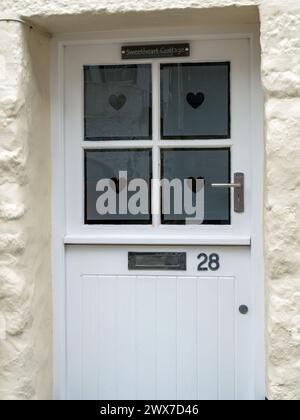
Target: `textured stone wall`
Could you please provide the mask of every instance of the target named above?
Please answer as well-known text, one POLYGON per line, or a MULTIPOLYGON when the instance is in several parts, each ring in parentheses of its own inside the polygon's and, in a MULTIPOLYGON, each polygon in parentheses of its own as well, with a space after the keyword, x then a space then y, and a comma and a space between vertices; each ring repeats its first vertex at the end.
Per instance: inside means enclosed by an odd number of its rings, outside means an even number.
POLYGON ((123 1, 115 0, 37 0, 33 1, 29 0, 0 0, 2 12, 8 14, 15 13, 26 17, 59 15, 93 13, 112 13, 138 11, 142 12, 147 11, 154 11, 176 9, 185 9, 189 8, 194 9, 217 7, 240 6, 251 6, 260 4, 263 0, 138 0, 127 0, 123 1))
MULTIPOLYGON (((51 376, 51 294, 49 286, 50 268, 49 235, 50 223, 50 160, 48 131, 47 71, 47 41, 20 29, 16 24, 2 23, 0 29, 0 220, 0 398, 40 398, 50 396, 51 376)), ((300 399, 300 211, 299 207, 300 193, 300 0, 124 0, 15 0, 0 0, 1 15, 36 19, 47 26, 47 18, 65 15, 76 15, 76 22, 83 16, 110 13, 140 12, 176 9, 197 9, 214 7, 259 5, 261 17, 262 73, 266 100, 265 113, 266 146, 265 231, 267 318, 266 334, 268 345, 267 352, 267 386, 269 399, 300 399)))
POLYGON ((300 399, 300 140, 300 2, 292 0, 279 1, 267 0, 262 3, 261 12, 261 22, 263 57, 262 56, 263 80, 266 96, 266 211, 265 216, 266 234, 265 241, 267 272, 267 297, 268 301, 267 334, 268 348, 267 357, 269 397, 273 399, 300 399))
POLYGON ((51 310, 50 218, 50 186, 49 95, 49 52, 48 41, 16 23, 0 23, 0 399, 30 399, 51 397, 52 362, 51 323, 51 310))

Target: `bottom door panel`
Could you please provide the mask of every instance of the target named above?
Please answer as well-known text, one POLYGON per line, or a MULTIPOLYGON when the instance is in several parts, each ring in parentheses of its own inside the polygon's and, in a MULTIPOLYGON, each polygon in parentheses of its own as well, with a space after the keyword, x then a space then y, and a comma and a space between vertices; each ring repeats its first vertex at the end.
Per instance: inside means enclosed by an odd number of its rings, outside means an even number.
POLYGON ((249 384, 242 384, 249 372, 249 366, 241 366, 250 354, 250 322, 241 321, 238 307, 239 279, 234 276, 217 276, 205 277, 182 275, 119 275, 84 274, 72 267, 72 252, 69 251, 67 283, 67 394, 69 399, 116 400, 230 400, 248 397, 249 384))

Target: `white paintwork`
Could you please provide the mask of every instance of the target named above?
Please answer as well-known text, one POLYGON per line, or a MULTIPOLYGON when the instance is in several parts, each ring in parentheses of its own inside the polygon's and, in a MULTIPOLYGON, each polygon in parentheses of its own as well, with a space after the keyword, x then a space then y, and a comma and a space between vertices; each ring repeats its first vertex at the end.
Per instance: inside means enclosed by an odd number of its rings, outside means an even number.
MULTIPOLYGON (((167 235, 176 236, 185 241, 197 233, 203 235, 251 236, 250 226, 251 214, 251 162, 249 158, 251 147, 251 102, 250 43, 249 39, 237 39, 233 40, 191 40, 191 57, 181 59, 149 60, 139 60, 139 63, 149 63, 153 65, 153 141, 123 141, 113 147, 135 148, 140 147, 153 146, 154 166, 153 170, 154 176, 158 175, 159 155, 159 148, 171 147, 175 145, 187 147, 187 142, 172 142, 160 140, 160 92, 159 63, 170 62, 190 62, 231 61, 231 139, 222 141, 190 141, 188 145, 196 148, 215 147, 231 147, 232 152, 231 163, 232 174, 236 172, 245 172, 246 210, 244 214, 237 214, 232 210, 232 226, 160 226, 160 217, 154 217, 153 226, 110 226, 84 225, 84 165, 83 152, 84 148, 88 148, 91 142, 84 142, 84 125, 83 106, 84 102, 83 73, 83 65, 123 64, 120 55, 121 43, 85 46, 66 46, 65 51, 65 105, 66 177, 66 225, 67 235, 85 236, 98 235, 100 244, 103 236, 122 238, 125 242, 132 234, 151 235, 154 227, 156 237, 167 235)), ((155 207, 160 208, 159 186, 153 192, 155 207)), ((93 147, 100 149, 110 147, 110 142, 93 142, 93 147)), ((136 61, 126 60, 127 65, 136 61)))
POLYGON ((187 272, 128 272, 128 251, 141 251, 141 247, 68 246, 67 254, 67 399, 120 399, 212 400, 254 399, 254 366, 252 334, 254 315, 251 311, 247 317, 239 314, 239 305, 245 304, 252 308, 250 265, 248 248, 174 247, 155 248, 143 247, 142 251, 169 251, 188 252, 187 272), (202 252, 220 254, 221 269, 216 273, 208 272, 203 276, 197 269, 199 263, 197 256, 202 252), (232 264, 232 255, 236 260, 232 264))
MULTIPOLYGON (((259 38, 256 25, 237 26, 236 33, 232 33, 233 28, 215 28, 211 30, 205 29, 202 36, 194 30, 187 29, 173 30, 161 30, 161 36, 157 33, 155 37, 146 31, 122 33, 122 42, 147 42, 162 40, 177 40, 180 33, 186 33, 186 39, 197 40, 248 39, 251 47, 251 133, 249 139, 252 146, 248 156, 252 156, 253 180, 252 191, 257 200, 252 200, 253 208, 247 234, 232 235, 232 232, 224 232, 220 235, 218 231, 203 232, 199 235, 194 236, 191 243, 195 245, 248 245, 252 242, 251 253, 251 259, 255 261, 251 266, 252 280, 251 299, 252 305, 251 318, 252 344, 250 357, 239 360, 245 368, 251 366, 248 379, 248 383, 251 388, 246 398, 264 399, 264 322, 263 286, 262 219, 262 178, 263 170, 262 97, 260 87, 259 48, 259 38)), ((66 204, 65 200, 64 137, 64 119, 63 78, 65 61, 64 52, 67 46, 84 45, 86 50, 89 45, 100 46, 108 42, 119 43, 118 39, 109 40, 109 33, 87 35, 59 36, 53 43, 53 89, 54 133, 53 138, 54 168, 53 210, 54 216, 54 236, 53 257, 54 285, 56 314, 55 327, 55 398, 60 399, 67 398, 67 365, 65 308, 65 302, 67 298, 65 285, 65 270, 64 243, 79 244, 91 244, 110 243, 109 235, 79 234, 70 231, 66 236, 64 208, 66 204)), ((152 243, 181 244, 188 245, 191 231, 186 235, 178 235, 173 231, 171 235, 160 234, 161 242, 157 239, 151 239, 152 243)), ((146 243, 148 237, 142 233, 127 243, 146 243)), ((241 247, 223 247, 221 252, 229 251, 233 255, 242 251, 241 247)), ((98 275, 86 276, 90 279, 101 278, 102 283, 104 276, 102 267, 96 271, 98 275)), ((112 243, 126 243, 126 235, 113 239, 112 243)), ((191 276, 196 283, 206 281, 195 274, 191 276)), ((236 278, 231 273, 226 276, 237 285, 236 278)), ((95 247, 87 247, 93 256, 95 247)), ((67 247, 75 251, 78 247, 67 247)), ((221 146, 215 141, 214 147, 221 146)), ((232 141, 228 141, 228 145, 232 146, 232 141)), ((238 357, 243 355, 240 351, 238 357)))
POLYGON ((66 245, 93 244, 104 244, 109 245, 114 244, 118 245, 123 244, 134 244, 147 245, 150 243, 154 245, 196 245, 200 244, 205 245, 227 245, 244 246, 251 245, 251 240, 250 236, 214 235, 201 235, 194 232, 190 231, 188 235, 179 235, 174 232, 173 235, 168 235, 160 234, 159 236, 154 233, 150 234, 133 234, 121 236, 116 233, 103 235, 99 238, 97 235, 81 236, 69 235, 64 237, 64 242, 66 245))

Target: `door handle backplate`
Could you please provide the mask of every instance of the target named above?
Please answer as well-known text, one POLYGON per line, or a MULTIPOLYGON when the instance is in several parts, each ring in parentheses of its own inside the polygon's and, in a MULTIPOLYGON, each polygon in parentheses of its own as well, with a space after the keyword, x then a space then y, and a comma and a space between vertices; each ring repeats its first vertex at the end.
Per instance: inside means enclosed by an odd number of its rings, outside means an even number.
POLYGON ((234 189, 234 211, 237 213, 244 213, 245 209, 244 190, 244 186, 245 178, 244 173, 235 173, 234 176, 234 183, 218 183, 220 184, 213 183, 212 186, 214 188, 223 188, 234 189))

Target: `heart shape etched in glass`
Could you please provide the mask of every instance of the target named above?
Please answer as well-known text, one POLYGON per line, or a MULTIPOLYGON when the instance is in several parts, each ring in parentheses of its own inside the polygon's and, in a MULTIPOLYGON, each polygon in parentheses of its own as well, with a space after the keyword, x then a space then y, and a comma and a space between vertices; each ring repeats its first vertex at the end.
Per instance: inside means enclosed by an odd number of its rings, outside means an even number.
POLYGON ((121 95, 111 95, 109 98, 109 102, 112 107, 117 111, 121 110, 125 105, 127 101, 127 99, 125 95, 123 94, 119 94, 121 95))
POLYGON ((196 94, 192 93, 188 93, 186 98, 188 103, 193 109, 197 109, 204 103, 205 99, 205 95, 201 92, 200 92, 196 94))

